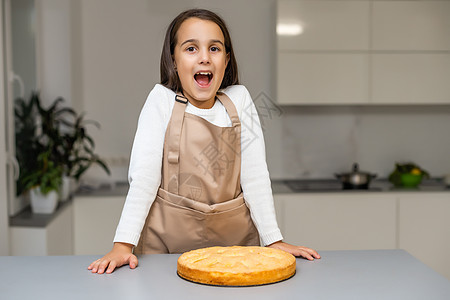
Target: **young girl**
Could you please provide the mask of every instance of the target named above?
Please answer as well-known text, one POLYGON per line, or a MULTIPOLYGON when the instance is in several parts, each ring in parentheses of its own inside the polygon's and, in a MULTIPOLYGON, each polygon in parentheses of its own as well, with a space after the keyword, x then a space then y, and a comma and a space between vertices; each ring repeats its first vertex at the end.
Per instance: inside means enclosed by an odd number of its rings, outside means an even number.
POLYGON ((282 249, 294 255, 309 259, 320 258, 319 254, 311 249, 284 243, 276 221, 269 175, 265 159, 264 141, 256 109, 246 88, 239 84, 237 67, 229 33, 222 19, 210 11, 199 9, 192 9, 179 14, 171 23, 166 34, 161 57, 161 84, 157 84, 150 93, 141 113, 131 155, 129 173, 130 187, 115 237, 113 250, 87 267, 94 273, 110 273, 117 267, 127 264, 133 269, 139 263, 135 254, 162 253, 179 253, 208 246, 259 245, 282 249), (240 146, 246 140, 245 148, 240 146))

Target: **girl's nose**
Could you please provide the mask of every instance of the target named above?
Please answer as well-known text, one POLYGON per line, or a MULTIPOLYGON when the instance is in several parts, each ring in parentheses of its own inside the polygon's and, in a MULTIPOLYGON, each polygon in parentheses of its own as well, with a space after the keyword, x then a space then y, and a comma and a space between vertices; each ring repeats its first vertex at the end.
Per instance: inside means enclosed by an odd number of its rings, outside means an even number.
POLYGON ((205 50, 204 50, 200 52, 199 63, 202 64, 209 64, 210 62, 210 55, 209 51, 205 50))

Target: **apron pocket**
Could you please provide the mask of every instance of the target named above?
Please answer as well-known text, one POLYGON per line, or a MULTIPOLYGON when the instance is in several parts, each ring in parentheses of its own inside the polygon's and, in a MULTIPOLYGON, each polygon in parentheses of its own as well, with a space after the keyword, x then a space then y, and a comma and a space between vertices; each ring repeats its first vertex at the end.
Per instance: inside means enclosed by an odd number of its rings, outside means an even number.
POLYGON ((249 209, 244 202, 243 204, 233 209, 213 214, 208 214, 205 220, 206 228, 206 234, 208 241, 207 246, 260 246, 260 241, 259 236, 256 228, 251 218, 249 209))
POLYGON ((144 248, 150 248, 152 253, 181 253, 195 249, 213 246, 228 246, 239 245, 243 246, 252 245, 259 245, 259 237, 256 229, 251 219, 249 210, 244 201, 243 197, 239 197, 219 204, 209 205, 176 195, 169 193, 161 188, 150 210, 145 239, 146 242, 144 248))
POLYGON ((149 219, 147 235, 148 247, 153 248, 152 244, 161 240, 167 249, 168 253, 181 253, 201 247, 203 241, 205 240, 204 229, 200 224, 204 224, 204 215, 194 210, 177 205, 157 196, 153 204, 149 214, 149 219))
POLYGON ((167 191, 161 188, 159 188, 157 196, 162 200, 179 207, 182 208, 190 209, 197 212, 207 214, 213 214, 235 209, 239 207, 245 203, 242 192, 236 198, 219 203, 210 205, 185 197, 174 194, 167 191))

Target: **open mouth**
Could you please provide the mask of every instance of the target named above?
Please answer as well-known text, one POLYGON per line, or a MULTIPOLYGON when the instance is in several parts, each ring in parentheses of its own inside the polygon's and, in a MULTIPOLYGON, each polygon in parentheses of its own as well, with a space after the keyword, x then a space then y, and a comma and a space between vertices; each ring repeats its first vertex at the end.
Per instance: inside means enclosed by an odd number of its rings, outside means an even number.
POLYGON ((203 72, 197 72, 194 76, 194 78, 198 85, 202 87, 208 87, 212 81, 213 75, 212 73, 207 71, 205 72, 201 71, 203 72))

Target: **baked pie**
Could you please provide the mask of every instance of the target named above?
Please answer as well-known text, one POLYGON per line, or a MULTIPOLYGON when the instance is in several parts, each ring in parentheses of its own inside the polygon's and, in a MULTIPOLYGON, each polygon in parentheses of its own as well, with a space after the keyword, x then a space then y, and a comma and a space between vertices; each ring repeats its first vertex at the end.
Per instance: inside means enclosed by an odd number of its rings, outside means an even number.
POLYGON ((198 249, 183 253, 179 258, 177 264, 177 271, 179 276, 187 280, 204 284, 226 286, 246 286, 267 284, 281 281, 290 278, 295 274, 296 268, 296 260, 294 256, 282 250, 265 247, 241 246, 233 246, 229 247, 213 247, 198 249))

